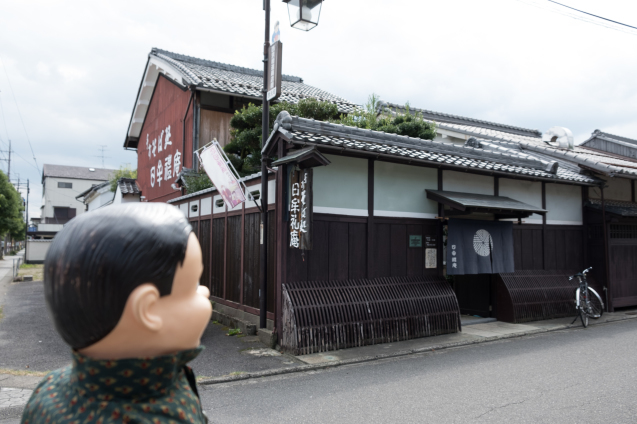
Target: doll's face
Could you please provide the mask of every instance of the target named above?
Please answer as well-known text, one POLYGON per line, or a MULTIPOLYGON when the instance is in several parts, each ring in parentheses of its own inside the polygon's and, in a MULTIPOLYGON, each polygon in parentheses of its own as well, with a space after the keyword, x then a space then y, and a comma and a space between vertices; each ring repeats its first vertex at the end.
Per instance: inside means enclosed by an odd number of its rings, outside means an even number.
POLYGON ((199 242, 192 232, 189 237, 185 258, 182 265, 178 267, 175 274, 171 293, 166 296, 160 297, 152 308, 157 315, 161 317, 163 324, 161 334, 169 350, 185 350, 199 346, 201 337, 211 317, 212 309, 209 299, 210 293, 207 287, 198 285, 203 269, 202 254, 199 242))

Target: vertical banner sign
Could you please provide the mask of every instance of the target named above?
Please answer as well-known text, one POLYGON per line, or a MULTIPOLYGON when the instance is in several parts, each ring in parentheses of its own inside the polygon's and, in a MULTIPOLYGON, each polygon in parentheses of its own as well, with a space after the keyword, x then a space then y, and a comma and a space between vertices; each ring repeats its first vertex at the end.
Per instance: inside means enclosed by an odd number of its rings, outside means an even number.
POLYGON ((232 172, 226 160, 220 151, 218 143, 214 142, 209 146, 204 148, 199 155, 200 162, 211 181, 228 206, 233 208, 246 200, 240 185, 236 177, 232 172))
POLYGON ((289 175, 289 231, 290 235, 289 247, 305 250, 312 250, 312 241, 311 237, 313 216, 312 175, 313 177, 312 168, 303 170, 292 169, 289 175))
POLYGON ((447 275, 456 275, 485 274, 514 272, 512 222, 483 221, 475 220, 451 219, 448 226, 447 253, 447 275))
POLYGON ((429 269, 437 267, 437 251, 436 236, 429 235, 425 237, 425 268, 429 269))
POLYGON ((270 45, 268 60, 268 83, 267 100, 269 101, 274 100, 280 97, 281 93, 282 65, 282 44, 279 40, 270 45))

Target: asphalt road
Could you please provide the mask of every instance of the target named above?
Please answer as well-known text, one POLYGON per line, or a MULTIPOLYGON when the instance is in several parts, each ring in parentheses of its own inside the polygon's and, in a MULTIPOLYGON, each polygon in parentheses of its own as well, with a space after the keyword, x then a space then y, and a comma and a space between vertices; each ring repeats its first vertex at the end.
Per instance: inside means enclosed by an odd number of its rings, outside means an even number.
MULTIPOLYGON (((42 282, 7 283, 0 303, 3 307, 4 318, 0 322, 0 368, 34 371, 49 371, 65 366, 71 362, 70 349, 58 335, 50 318, 44 299, 42 282)), ((255 337, 228 337, 223 326, 210 323, 202 337, 202 344, 207 348, 190 364, 198 377, 213 377, 225 375, 235 372, 252 372, 276 368, 290 367, 300 365, 285 356, 271 357, 254 356, 246 353, 249 349, 265 348, 255 337)))
POLYGON ((204 408, 215 423, 455 423, 477 422, 504 423, 636 423, 637 416, 637 321, 627 321, 577 330, 569 330, 448 350, 394 360, 375 362, 311 373, 296 374, 200 388, 204 408))

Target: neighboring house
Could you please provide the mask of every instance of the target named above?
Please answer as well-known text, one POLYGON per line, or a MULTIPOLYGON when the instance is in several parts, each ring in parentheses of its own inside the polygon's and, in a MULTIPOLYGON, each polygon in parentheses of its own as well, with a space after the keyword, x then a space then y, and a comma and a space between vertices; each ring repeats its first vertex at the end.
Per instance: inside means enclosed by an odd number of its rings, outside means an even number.
POLYGON ((141 192, 138 187, 135 179, 125 178, 120 178, 117 183, 116 192, 111 191, 110 181, 95 186, 78 195, 76 198, 84 203, 85 210, 89 212, 112 204, 117 204, 133 202, 140 202, 141 192))
MULTIPOLYGON (((549 212, 541 223, 546 226, 555 225, 580 225, 585 235, 586 266, 593 266, 593 274, 604 287, 610 309, 637 305, 637 274, 633 271, 634 253, 637 249, 637 209, 635 181, 637 177, 637 140, 622 137, 595 130, 589 139, 580 145, 561 147, 556 143, 544 142, 540 131, 526 129, 419 109, 410 108, 410 112, 422 114, 424 119, 436 122, 439 140, 461 143, 470 137, 476 137, 482 145, 494 144, 506 155, 508 149, 519 153, 545 155, 574 169, 577 173, 595 178, 600 183, 577 193, 573 192, 563 197, 561 201, 573 214, 558 220, 554 219, 549 212), (575 205, 581 205, 580 211, 576 213, 575 205)), ((405 113, 405 109, 399 105, 381 102, 379 113, 405 113)), ((530 203, 532 198, 539 199, 543 189, 537 187, 525 193, 530 203)), ((528 219, 526 223, 537 223, 537 220, 528 219)), ((537 264, 539 268, 547 269, 544 265, 537 264)), ((524 195, 521 191, 518 198, 522 199, 524 195)))
POLYGON ((112 169, 107 169, 71 166, 44 164, 42 178, 43 192, 40 221, 37 225, 37 231, 32 235, 36 238, 52 238, 71 219, 85 211, 84 204, 76 199, 77 195, 109 180, 116 170, 112 169))
MULTIPOLYGON (((200 59, 153 48, 150 52, 137 95, 125 139, 124 148, 138 151, 138 185, 147 201, 165 202, 184 193, 174 184, 184 169, 197 169, 193 152, 215 138, 224 146, 230 141, 230 120, 235 112, 249 103, 261 104, 263 83, 262 71, 200 59)), ((357 106, 349 101, 307 84, 301 78, 284 75, 282 79, 282 94, 279 100, 295 103, 304 98, 312 97, 336 104, 342 113, 352 112, 357 106)))

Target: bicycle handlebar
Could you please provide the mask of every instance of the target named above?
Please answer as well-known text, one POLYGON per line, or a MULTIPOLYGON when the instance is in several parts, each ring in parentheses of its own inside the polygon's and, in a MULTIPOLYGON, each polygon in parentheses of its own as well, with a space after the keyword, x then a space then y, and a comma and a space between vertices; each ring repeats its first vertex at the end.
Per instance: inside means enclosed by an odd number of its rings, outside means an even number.
POLYGON ((582 272, 569 277, 569 281, 573 279, 574 277, 583 276, 592 270, 593 267, 590 267, 586 269, 582 271, 582 272))

